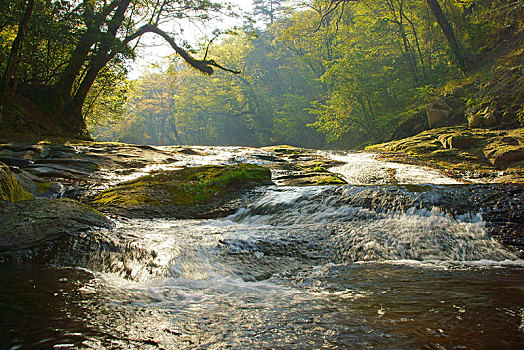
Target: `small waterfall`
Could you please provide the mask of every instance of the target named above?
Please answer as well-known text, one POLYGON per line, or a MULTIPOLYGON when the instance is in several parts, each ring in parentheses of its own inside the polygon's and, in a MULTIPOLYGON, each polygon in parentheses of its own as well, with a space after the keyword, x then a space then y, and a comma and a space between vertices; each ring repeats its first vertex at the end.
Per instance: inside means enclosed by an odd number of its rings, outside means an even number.
POLYGON ((303 264, 400 261, 472 263, 518 261, 517 255, 509 251, 489 235, 481 206, 489 188, 476 186, 347 186, 294 187, 272 186, 250 204, 229 217, 212 220, 146 220, 138 219, 118 221, 113 235, 89 235, 90 240, 70 241, 54 260, 60 265, 60 259, 69 259, 66 263, 115 274, 134 280, 147 280, 158 277, 206 280, 220 278, 240 278, 245 281, 258 281, 267 279, 284 269, 292 269, 303 264), (97 257, 82 261, 82 256, 97 257))
POLYGON ((372 187, 344 186, 346 187, 288 188, 286 195, 281 195, 282 188, 271 191, 247 208, 240 210, 228 219, 247 225, 265 225, 294 233, 298 241, 313 242, 322 242, 322 255, 329 257, 335 262, 397 260, 442 261, 455 261, 460 262, 486 260, 500 261, 517 259, 516 255, 508 251, 499 243, 487 235, 485 223, 478 207, 467 198, 471 197, 471 190, 460 187, 453 189, 434 186, 423 192, 413 192, 404 187, 372 187))

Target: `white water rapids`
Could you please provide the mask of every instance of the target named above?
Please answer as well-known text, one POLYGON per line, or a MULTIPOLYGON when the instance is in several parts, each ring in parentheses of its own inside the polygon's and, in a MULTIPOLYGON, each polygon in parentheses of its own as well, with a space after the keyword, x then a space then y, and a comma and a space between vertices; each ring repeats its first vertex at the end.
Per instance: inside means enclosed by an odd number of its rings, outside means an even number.
MULTIPOLYGON (((54 343, 63 347, 69 342, 80 348, 197 349, 419 349, 468 349, 517 348, 524 344, 524 262, 488 235, 483 215, 471 198, 471 194, 481 190, 473 186, 465 186, 431 169, 383 162, 366 153, 320 152, 324 156, 346 163, 329 170, 341 175, 349 185, 300 187, 273 185, 259 191, 257 198, 231 216, 212 220, 118 219, 113 234, 133 237, 135 244, 151 251, 155 259, 147 264, 135 259, 126 263, 127 274, 97 272, 78 291, 71 304, 80 305, 82 329, 61 324, 65 335, 54 343)), ((199 156, 183 156, 174 164, 153 166, 143 172, 184 165, 225 164, 244 162, 269 164, 255 154, 272 155, 269 151, 247 148, 221 147, 201 147, 199 156)), ((119 181, 138 176, 130 174, 112 180, 119 181)))

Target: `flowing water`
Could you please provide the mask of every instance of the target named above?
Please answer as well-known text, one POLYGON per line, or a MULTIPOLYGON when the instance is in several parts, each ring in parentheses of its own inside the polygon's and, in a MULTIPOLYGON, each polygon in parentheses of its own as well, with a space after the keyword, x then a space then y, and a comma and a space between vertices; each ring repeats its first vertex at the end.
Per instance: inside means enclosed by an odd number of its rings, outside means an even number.
MULTIPOLYGON (((254 201, 229 217, 210 220, 116 219, 116 228, 106 234, 132 236, 134 245, 153 251, 154 261, 136 259, 127 264, 125 273, 24 265, 0 265, 0 340, 5 348, 160 349, 457 349, 511 349, 524 347, 524 262, 488 235, 478 194, 490 187, 462 185, 428 169, 377 161, 367 153, 324 153, 347 164, 331 169, 345 178, 349 185, 301 187, 272 186, 260 190, 254 201), (391 184, 390 169, 394 169, 395 182, 391 184)), ((244 161, 261 162, 252 156, 259 150, 215 148, 211 158, 218 163, 244 161)), ((188 163, 198 164, 211 162, 194 156, 188 163)))

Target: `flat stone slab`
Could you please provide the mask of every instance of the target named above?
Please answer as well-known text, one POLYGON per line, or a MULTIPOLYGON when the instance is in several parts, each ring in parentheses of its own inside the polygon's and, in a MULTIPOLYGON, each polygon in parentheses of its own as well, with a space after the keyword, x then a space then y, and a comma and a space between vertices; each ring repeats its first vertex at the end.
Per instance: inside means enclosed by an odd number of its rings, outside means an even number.
POLYGON ((14 251, 33 248, 45 243, 59 239, 95 228, 109 228, 113 225, 111 221, 101 214, 88 206, 70 199, 40 199, 13 203, 5 201, 0 201, 0 252, 14 251))

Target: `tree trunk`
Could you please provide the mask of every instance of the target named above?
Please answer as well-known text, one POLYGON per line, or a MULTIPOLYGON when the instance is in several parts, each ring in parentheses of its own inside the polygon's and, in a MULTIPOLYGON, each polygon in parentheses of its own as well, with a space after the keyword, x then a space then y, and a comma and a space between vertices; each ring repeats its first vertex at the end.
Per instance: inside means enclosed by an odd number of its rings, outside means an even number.
MULTIPOLYGON (((115 44, 111 41, 116 38, 116 34, 124 19, 124 14, 128 7, 131 0, 121 0, 112 18, 108 23, 108 32, 109 36, 102 40, 96 54, 91 58, 88 69, 73 97, 66 105, 62 114, 62 118, 67 124, 71 131, 77 134, 84 134, 86 130, 86 124, 82 114, 82 108, 87 96, 101 69, 116 55, 118 51, 112 49, 115 44)), ((86 45, 80 49, 85 49, 90 40, 88 35, 86 38, 86 45)), ((72 82, 70 77, 67 83, 74 83, 74 76, 72 82)), ((79 64, 84 64, 79 62, 74 62, 75 67, 79 64)), ((83 52, 79 52, 81 55, 83 52)))
POLYGON ((174 120, 173 119, 173 115, 171 119, 170 118, 170 123, 171 129, 175 138, 176 143, 181 146, 182 144, 180 136, 174 120))
POLYGON ((444 14, 440 5, 437 0, 426 0, 429 6, 446 38, 449 44, 453 54, 459 65, 461 69, 465 72, 469 71, 470 69, 469 65, 464 55, 463 50, 455 35, 453 30, 447 19, 444 14))
POLYGON ((15 74, 20 60, 21 46, 34 6, 34 0, 27 0, 27 6, 19 25, 17 35, 14 40, 12 45, 10 54, 4 74, 1 78, 0 85, 0 124, 2 123, 3 111, 6 98, 8 94, 12 94, 16 89, 16 79, 15 74))
POLYGON ((88 93, 95 81, 100 71, 111 59, 113 55, 97 56, 93 58, 93 59, 87 72, 79 86, 74 96, 64 109, 62 116, 62 120, 66 122, 69 128, 75 133, 83 134, 86 129, 86 124, 82 114, 82 109, 88 93))
POLYGON ((27 5, 25 11, 21 20, 19 24, 18 29, 17 35, 12 43, 10 55, 7 64, 4 74, 0 83, 0 92, 2 95, 2 103, 4 94, 10 93, 14 90, 15 74, 17 68, 20 60, 21 45, 23 41, 30 17, 32 13, 34 6, 34 0, 27 0, 27 5))
POLYGON ((83 34, 71 56, 67 66, 61 76, 59 80, 55 85, 55 87, 66 103, 71 101, 73 93, 73 85, 87 59, 90 49, 96 43, 94 30, 88 27, 88 30, 83 34))
MULTIPOLYGON (((74 95, 73 86, 75 81, 80 74, 82 68, 86 62, 91 49, 100 38, 100 32, 98 23, 95 19, 93 4, 86 0, 84 2, 85 6, 84 21, 87 27, 87 29, 81 36, 74 51, 72 53, 67 66, 63 72, 55 87, 66 103, 70 102, 74 95)), ((125 6, 124 13, 130 1, 126 0, 126 4, 122 4, 122 1, 114 1, 109 4, 97 15, 104 19, 108 15, 118 6, 125 6)), ((122 10, 118 13, 122 16, 122 10)), ((115 15, 112 22, 115 21, 115 15)), ((112 33, 113 37, 116 34, 112 33)))

